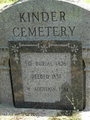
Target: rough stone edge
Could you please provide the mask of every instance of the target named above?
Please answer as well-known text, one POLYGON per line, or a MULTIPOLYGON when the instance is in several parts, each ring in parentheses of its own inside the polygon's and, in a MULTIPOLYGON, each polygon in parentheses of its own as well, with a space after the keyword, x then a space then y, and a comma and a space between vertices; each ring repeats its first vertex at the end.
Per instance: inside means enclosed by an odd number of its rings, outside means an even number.
MULTIPOLYGON (((73 4, 71 5, 75 5, 86 10, 90 11, 90 4, 86 3, 82 2, 84 1, 78 1, 80 2, 75 1, 71 0, 73 1, 67 0, 46 0, 49 1, 53 1, 51 2, 56 1, 57 1, 73 4)), ((0 13, 3 12, 3 11, 8 9, 19 4, 21 4, 25 2, 32 1, 38 1, 36 0, 20 0, 16 2, 9 5, 7 5, 1 9, 0 8, 0 13)))

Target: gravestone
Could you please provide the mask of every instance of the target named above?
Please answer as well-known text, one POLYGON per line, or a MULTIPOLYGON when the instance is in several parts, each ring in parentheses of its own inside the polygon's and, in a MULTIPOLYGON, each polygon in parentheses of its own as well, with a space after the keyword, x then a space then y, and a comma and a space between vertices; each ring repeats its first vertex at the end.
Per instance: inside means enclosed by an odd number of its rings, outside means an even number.
MULTIPOLYGON (((9 79, 9 83, 11 83, 13 98, 15 107, 19 107, 24 108, 24 107, 33 108, 58 109, 70 110, 76 108, 82 111, 85 106, 85 88, 88 89, 89 91, 89 87, 85 87, 85 80, 89 82, 89 71, 88 67, 89 63, 89 55, 90 48, 89 50, 90 34, 89 36, 90 28, 90 12, 84 9, 72 4, 56 0, 21 0, 8 8, 4 8, 0 15, 0 26, 1 24, 0 33, 2 34, 0 37, 0 43, 1 47, 6 46, 8 53, 8 66, 10 67, 10 77, 8 74, 9 79), (83 60, 85 63, 86 68, 84 69, 83 60), (86 77, 85 76, 85 71, 87 72, 86 77)), ((3 68, 1 70, 5 68, 3 64, 3 68)), ((10 92, 8 89, 8 95, 10 92)))
MULTIPOLYGON (((18 107, 44 108, 53 109, 73 109, 72 103, 72 99, 74 99, 75 103, 74 102, 75 106, 78 104, 77 101, 81 103, 77 106, 79 109, 83 109, 83 76, 82 53, 82 47, 81 40, 75 37, 75 40, 72 38, 75 34, 77 27, 74 23, 70 23, 72 17, 72 13, 70 16, 70 7, 68 12, 67 9, 64 10, 65 7, 63 2, 59 2, 51 1, 46 3, 43 1, 31 1, 30 3, 28 2, 24 3, 27 7, 22 10, 19 5, 19 8, 17 12, 15 12, 15 17, 18 19, 14 20, 15 24, 12 28, 13 39, 9 40, 10 61, 12 81, 15 106, 18 107)), ((75 10, 76 19, 77 21, 77 14, 75 10)))

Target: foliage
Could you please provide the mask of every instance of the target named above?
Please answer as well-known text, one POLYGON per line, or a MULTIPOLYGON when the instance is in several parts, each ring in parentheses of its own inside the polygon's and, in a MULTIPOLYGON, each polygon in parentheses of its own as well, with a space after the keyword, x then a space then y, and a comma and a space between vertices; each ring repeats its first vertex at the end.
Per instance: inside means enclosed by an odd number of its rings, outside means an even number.
POLYGON ((19 0, 0 0, 0 4, 3 3, 15 2, 19 0))
POLYGON ((83 2, 88 3, 90 3, 90 0, 83 0, 83 2))
POLYGON ((82 120, 80 117, 75 114, 71 117, 65 117, 67 116, 58 117, 54 117, 47 119, 50 120, 82 120))
POLYGON ((56 117, 52 117, 52 118, 47 119, 49 120, 60 120, 60 119, 56 117))
POLYGON ((83 101, 84 98, 80 101, 79 102, 77 98, 76 102, 77 102, 75 105, 75 99, 73 93, 71 93, 71 99, 67 96, 66 96, 68 100, 71 104, 73 106, 73 110, 79 111, 78 108, 79 104, 83 101))

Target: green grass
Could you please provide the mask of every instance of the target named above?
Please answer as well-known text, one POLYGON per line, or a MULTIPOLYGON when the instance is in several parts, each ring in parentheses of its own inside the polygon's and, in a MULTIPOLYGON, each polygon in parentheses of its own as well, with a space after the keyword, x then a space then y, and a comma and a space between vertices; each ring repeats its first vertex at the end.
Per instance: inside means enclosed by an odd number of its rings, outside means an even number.
MULTIPOLYGON (((69 110, 67 115, 62 114, 62 112, 59 112, 55 118, 55 116, 53 117, 48 118, 47 120, 82 120, 81 116, 79 112, 75 111, 72 112, 72 115, 69 114, 70 111, 69 110)), ((65 112, 64 110, 63 113, 65 112)))

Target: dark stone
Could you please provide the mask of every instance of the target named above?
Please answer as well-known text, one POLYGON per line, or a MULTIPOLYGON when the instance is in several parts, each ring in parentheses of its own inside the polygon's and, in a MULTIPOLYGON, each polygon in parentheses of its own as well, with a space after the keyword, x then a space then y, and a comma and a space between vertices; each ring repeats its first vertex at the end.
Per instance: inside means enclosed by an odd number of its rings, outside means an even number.
POLYGON ((82 45, 80 41, 59 41, 55 40, 57 41, 9 41, 10 59, 11 71, 13 88, 14 102, 16 107, 21 107, 49 109, 61 109, 65 110, 77 109, 82 110, 84 105, 83 104, 84 97, 83 94, 83 88, 84 90, 83 83, 83 75, 82 54, 82 45), (45 61, 43 62, 39 62, 41 61, 41 57, 43 58, 44 56, 45 61), (59 55, 60 59, 56 58, 57 56, 54 58, 52 57, 56 55, 59 55), (49 59, 49 56, 51 56, 51 59, 49 59), (49 70, 50 67, 51 73, 49 70), (54 74, 52 76, 51 72, 52 73, 54 74), (32 96, 30 98, 29 94, 30 95, 32 96), (70 64, 69 68, 68 64, 70 64), (70 55, 70 57, 67 56, 70 55), (57 73, 57 74, 54 73, 58 72, 57 73), (48 81, 48 85, 47 82, 46 81, 48 81), (27 90, 28 94, 26 92, 27 90), (54 63, 52 62, 55 61, 54 63), (40 73, 41 70, 41 75, 40 73))

